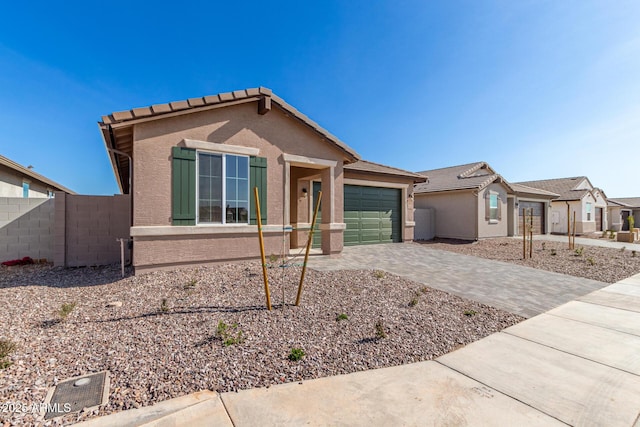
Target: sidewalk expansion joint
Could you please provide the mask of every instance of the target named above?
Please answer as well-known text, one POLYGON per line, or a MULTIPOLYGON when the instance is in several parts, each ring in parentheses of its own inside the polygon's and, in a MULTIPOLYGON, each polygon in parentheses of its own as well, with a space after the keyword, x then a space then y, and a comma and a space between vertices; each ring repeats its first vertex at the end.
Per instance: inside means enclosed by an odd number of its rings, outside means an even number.
POLYGON ((560 422, 565 425, 569 426, 570 424, 540 409, 535 407, 528 403, 510 395, 494 387, 471 376, 441 362, 437 359, 434 360, 434 362, 438 363, 446 368, 451 370, 464 376, 474 381, 504 396, 520 403, 536 411, 560 422))

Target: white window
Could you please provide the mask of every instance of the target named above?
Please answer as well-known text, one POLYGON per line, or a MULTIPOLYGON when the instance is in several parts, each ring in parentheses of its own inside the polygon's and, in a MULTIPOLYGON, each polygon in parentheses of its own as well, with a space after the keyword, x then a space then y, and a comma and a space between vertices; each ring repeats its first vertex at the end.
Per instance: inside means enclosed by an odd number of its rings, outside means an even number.
POLYGON ((499 207, 498 202, 498 194, 490 194, 489 206, 490 212, 490 217, 489 215, 490 220, 495 220, 496 222, 499 218, 498 211, 499 207))
POLYGON ((197 161, 197 187, 198 191, 197 204, 198 223, 205 224, 227 224, 234 223, 249 224, 249 158, 245 156, 240 156, 229 154, 217 154, 202 152, 198 152, 197 161))
POLYGON ((592 203, 588 202, 586 204, 586 220, 588 221, 592 220, 591 219, 592 203))

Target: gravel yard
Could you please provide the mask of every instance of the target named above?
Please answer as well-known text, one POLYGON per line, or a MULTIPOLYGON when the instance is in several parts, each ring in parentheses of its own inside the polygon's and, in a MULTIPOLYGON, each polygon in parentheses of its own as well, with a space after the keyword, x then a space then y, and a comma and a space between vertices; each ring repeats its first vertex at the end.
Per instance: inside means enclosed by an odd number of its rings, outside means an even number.
MULTIPOLYGON (((301 306, 282 305, 283 288, 289 305, 294 301, 300 272, 298 268, 280 269, 270 269, 273 311, 266 311, 260 265, 255 262, 185 270, 158 272, 121 279, 118 267, 85 268, 64 270, 41 265, 0 268, 0 339, 12 340, 18 347, 8 358, 12 365, 0 371, 0 401, 30 405, 43 402, 48 387, 70 377, 105 370, 110 371, 111 385, 108 405, 93 413, 70 414, 54 420, 54 424, 66 424, 98 415, 143 406, 203 389, 221 392, 278 384, 432 359, 523 320, 515 315, 439 291, 381 272, 366 271, 308 272, 301 306), (293 348, 303 349, 305 357, 294 362, 288 358, 293 348), (58 312, 64 304, 76 303, 64 321, 58 312), (121 306, 109 307, 109 302, 122 302, 121 306), (217 332, 225 327, 224 338, 217 332)), ((35 420, 31 413, 0 413, 0 423, 7 425, 32 425, 35 420)))
POLYGON ((463 241, 451 239, 440 239, 418 242, 431 248, 443 250, 499 261, 508 262, 540 269, 599 281, 607 283, 614 283, 633 275, 640 273, 640 254, 633 251, 590 246, 581 246, 576 244, 576 250, 568 250, 568 242, 536 241, 534 235, 533 258, 522 260, 522 240, 510 238, 504 238, 486 239, 475 242, 463 241))

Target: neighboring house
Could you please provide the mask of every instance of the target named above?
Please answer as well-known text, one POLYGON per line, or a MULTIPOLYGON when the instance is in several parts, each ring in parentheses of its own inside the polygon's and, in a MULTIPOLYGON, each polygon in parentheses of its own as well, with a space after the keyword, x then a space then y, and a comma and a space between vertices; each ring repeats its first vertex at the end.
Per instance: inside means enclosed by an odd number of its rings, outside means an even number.
POLYGON ((632 214, 635 220, 636 228, 640 225, 640 197, 630 198, 608 198, 608 214, 609 218, 608 225, 608 229, 616 231, 629 231, 629 225, 627 218, 632 214))
POLYGON ((70 194, 76 193, 36 172, 30 167, 25 167, 5 157, 0 155, 0 197, 19 198, 49 198, 53 197, 55 191, 61 191, 70 194))
MULTIPOLYGON (((558 194, 521 185, 510 184, 485 161, 467 164, 420 172, 428 177, 427 182, 416 185, 414 191, 416 209, 431 209, 435 218, 435 231, 425 234, 443 238, 453 238, 467 240, 476 240, 484 238, 512 236, 522 234, 523 213, 527 210, 533 214, 533 233, 538 234, 548 234, 548 225, 547 216, 550 200, 557 198, 558 194)), ((417 230, 422 231, 423 223, 416 225, 417 230)), ((418 212, 417 217, 427 217, 418 212)))
POLYGON ((491 237, 500 237, 508 235, 508 195, 514 193, 508 183, 485 162, 467 164, 419 172, 428 177, 428 181, 416 185, 414 189, 414 204, 417 209, 433 209, 435 214, 435 237, 450 238, 468 240, 474 240, 491 237))
POLYGON ((266 88, 256 88, 117 112, 104 117, 99 124, 121 191, 132 194, 132 212, 133 264, 137 272, 181 265, 210 263, 259 257, 257 218, 253 188, 258 187, 267 255, 279 255, 304 246, 311 221, 314 183, 319 183, 323 193, 321 222, 318 226, 323 254, 339 254, 345 244, 363 244, 413 240, 413 184, 426 180, 422 175, 360 160, 355 151, 266 88))
POLYGON ((550 232, 566 234, 568 229, 568 217, 572 220, 575 211, 576 225, 576 234, 582 234, 602 231, 607 228, 607 205, 606 196, 602 190, 593 186, 586 176, 531 181, 516 183, 518 184, 558 194, 561 196, 551 202, 550 223, 550 232))
POLYGON ((0 262, 25 257, 50 260, 54 258, 53 252, 55 228, 54 199, 52 199, 54 192, 62 192, 58 195, 75 194, 71 190, 35 172, 29 167, 25 167, 3 156, 0 156, 0 262))

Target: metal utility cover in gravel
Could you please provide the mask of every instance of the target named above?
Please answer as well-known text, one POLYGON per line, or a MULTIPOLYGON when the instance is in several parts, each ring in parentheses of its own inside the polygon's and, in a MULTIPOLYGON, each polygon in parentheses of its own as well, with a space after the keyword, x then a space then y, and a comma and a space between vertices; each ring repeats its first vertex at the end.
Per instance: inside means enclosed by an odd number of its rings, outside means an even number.
POLYGON ((103 371, 98 373, 90 375, 72 378, 61 382, 51 390, 54 391, 49 393, 45 402, 47 409, 44 418, 46 420, 67 414, 73 412, 77 412, 85 408, 92 409, 107 403, 108 397, 109 380, 107 371, 103 371))

